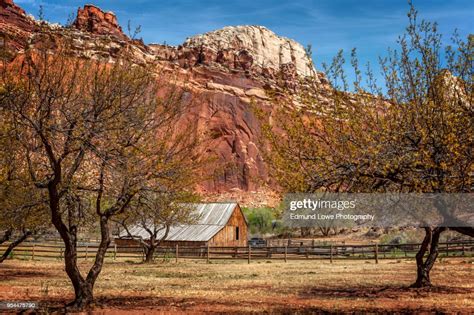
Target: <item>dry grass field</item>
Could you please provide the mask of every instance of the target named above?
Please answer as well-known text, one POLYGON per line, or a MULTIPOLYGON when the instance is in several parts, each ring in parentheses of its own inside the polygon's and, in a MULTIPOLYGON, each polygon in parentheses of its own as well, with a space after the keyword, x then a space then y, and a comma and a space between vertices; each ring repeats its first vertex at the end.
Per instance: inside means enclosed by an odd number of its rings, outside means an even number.
MULTIPOLYGON (((164 312, 177 312, 200 313, 205 312, 228 313, 275 313, 362 312, 394 311, 401 313, 425 312, 474 313, 474 266, 472 257, 455 259, 445 259, 435 265, 432 276, 435 287, 421 290, 407 288, 415 277, 415 263, 411 260, 384 260, 377 264, 372 261, 336 261, 332 264, 327 261, 255 261, 249 264, 243 261, 219 261, 208 264, 204 261, 184 260, 177 262, 158 262, 152 265, 124 262, 108 262, 99 278, 95 291, 96 303, 90 314, 119 314, 123 313, 146 314, 164 312)), ((60 261, 33 261, 9 260, 0 265, 0 301, 22 300, 39 302, 40 310, 57 310, 72 297, 72 291, 60 261)), ((89 262, 81 262, 83 268, 87 267, 89 262)))

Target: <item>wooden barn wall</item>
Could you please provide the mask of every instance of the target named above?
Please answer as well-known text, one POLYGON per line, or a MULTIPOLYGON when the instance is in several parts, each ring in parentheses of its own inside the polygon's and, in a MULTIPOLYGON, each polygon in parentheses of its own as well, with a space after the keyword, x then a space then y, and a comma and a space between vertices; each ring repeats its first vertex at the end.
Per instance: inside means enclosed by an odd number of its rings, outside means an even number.
MULTIPOLYGON (((177 246, 188 247, 192 247, 207 246, 207 242, 187 241, 163 241, 160 243, 160 247, 175 247, 177 243, 179 245, 177 246)), ((119 247, 129 247, 127 246, 135 247, 140 245, 140 243, 138 240, 126 239, 122 239, 116 238, 115 240, 115 244, 119 247)))
POLYGON ((120 247, 136 246, 139 245, 139 242, 135 240, 129 239, 125 239, 115 238, 114 241, 117 246, 120 247))
POLYGON ((160 246, 165 247, 174 247, 177 245, 180 247, 194 247, 205 246, 207 245, 206 242, 192 241, 164 241, 160 243, 160 246))
POLYGON ((248 231, 246 222, 242 211, 238 205, 234 210, 232 215, 224 228, 217 233, 210 241, 210 246, 247 246, 248 235, 248 231), (236 240, 236 235, 235 235, 237 225, 239 228, 239 240, 236 240))

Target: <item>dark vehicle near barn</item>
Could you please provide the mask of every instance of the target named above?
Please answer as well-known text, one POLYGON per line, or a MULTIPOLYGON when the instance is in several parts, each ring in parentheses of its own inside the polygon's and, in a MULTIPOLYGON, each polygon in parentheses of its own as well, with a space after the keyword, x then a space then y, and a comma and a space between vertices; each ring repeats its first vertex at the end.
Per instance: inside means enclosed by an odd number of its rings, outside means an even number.
POLYGON ((251 238, 248 243, 250 245, 248 246, 257 247, 263 247, 267 246, 267 241, 265 239, 261 238, 260 238, 254 237, 256 238, 251 238))

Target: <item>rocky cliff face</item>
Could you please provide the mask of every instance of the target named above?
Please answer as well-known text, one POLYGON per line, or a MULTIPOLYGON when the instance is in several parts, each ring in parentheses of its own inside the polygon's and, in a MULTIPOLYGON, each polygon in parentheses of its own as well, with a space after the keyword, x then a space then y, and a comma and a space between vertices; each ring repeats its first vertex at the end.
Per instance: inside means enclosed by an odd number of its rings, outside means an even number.
POLYGON ((296 74, 302 76, 315 76, 316 72, 311 61, 302 45, 290 39, 278 36, 273 32, 262 26, 231 26, 201 35, 194 36, 186 40, 182 46, 185 48, 204 49, 207 53, 204 57, 205 61, 216 62, 227 66, 230 68, 247 70, 253 68, 258 69, 262 74, 269 70, 274 73, 278 72, 289 66, 293 67, 296 74))
POLYGON ((291 91, 297 89, 308 82, 319 86, 322 99, 330 87, 323 75, 315 70, 303 47, 295 41, 280 37, 262 26, 244 26, 230 27, 189 38, 181 46, 146 45, 142 42, 129 39, 122 31, 114 14, 104 12, 98 8, 90 5, 78 10, 78 16, 70 28, 55 27, 32 19, 10 0, 0 0, 0 38, 2 33, 9 48, 19 53, 27 46, 39 41, 37 37, 39 25, 53 36, 65 36, 70 38, 76 53, 80 56, 90 58, 108 58, 112 61, 125 47, 132 50, 138 63, 154 63, 169 72, 178 74, 200 96, 197 111, 192 117, 199 120, 200 131, 208 134, 211 138, 201 150, 203 155, 216 157, 218 162, 204 171, 216 176, 202 183, 200 189, 218 199, 215 194, 238 200, 244 198, 249 205, 252 200, 268 204, 273 196, 266 193, 276 188, 268 176, 268 169, 262 155, 260 126, 251 108, 251 103, 271 112, 274 107, 267 92, 278 93, 291 97, 291 91))
POLYGON ((85 5, 83 9, 79 8, 77 12, 77 16, 73 24, 73 26, 79 30, 95 34, 106 35, 112 35, 118 38, 123 40, 127 38, 122 29, 118 23, 117 19, 114 13, 110 12, 104 12, 99 8, 95 6, 91 5, 85 5))
POLYGON ((23 47, 31 35, 31 34, 37 27, 33 20, 27 16, 25 11, 10 0, 0 0, 0 35, 2 35, 2 45, 6 45, 7 39, 11 49, 16 50, 23 48, 23 47))

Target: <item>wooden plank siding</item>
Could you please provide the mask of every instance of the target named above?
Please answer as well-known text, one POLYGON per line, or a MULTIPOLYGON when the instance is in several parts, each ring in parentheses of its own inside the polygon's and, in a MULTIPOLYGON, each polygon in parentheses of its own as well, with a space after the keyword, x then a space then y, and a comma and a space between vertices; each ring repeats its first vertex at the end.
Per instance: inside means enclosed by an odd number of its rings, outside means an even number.
MULTIPOLYGON (((203 242, 183 241, 162 241, 159 246, 166 247, 172 247, 178 244, 178 246, 188 247, 199 246, 206 246, 208 242, 203 242)), ((123 238, 121 239, 117 238, 114 240, 116 245, 120 247, 135 247, 140 244, 138 240, 128 239, 123 238)))
POLYGON ((238 204, 234 209, 234 210, 226 225, 209 241, 209 246, 246 246, 248 239, 248 227, 243 212, 238 204), (236 230, 237 226, 239 229, 239 240, 236 239, 236 230))

